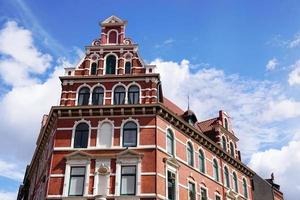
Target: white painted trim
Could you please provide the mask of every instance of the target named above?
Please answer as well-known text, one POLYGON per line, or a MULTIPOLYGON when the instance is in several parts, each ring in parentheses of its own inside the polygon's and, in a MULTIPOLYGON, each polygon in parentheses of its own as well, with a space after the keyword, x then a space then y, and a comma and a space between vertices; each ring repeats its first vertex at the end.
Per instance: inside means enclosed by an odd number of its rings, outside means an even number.
POLYGON ((122 33, 119 33, 116 29, 112 29, 108 31, 106 35, 107 39, 107 40, 106 44, 109 45, 115 45, 119 44, 119 35, 122 33), (116 32, 116 43, 109 43, 109 39, 111 31, 112 32, 116 32))
POLYGON ((116 59, 115 74, 116 76, 118 74, 118 70, 119 60, 118 55, 115 53, 111 52, 107 54, 106 54, 104 58, 103 71, 103 75, 106 75, 106 61, 108 56, 113 55, 114 55, 116 59))
MULTIPOLYGON (((80 148, 74 148, 74 145, 75 133, 77 125, 81 123, 85 123, 88 124, 89 128, 88 141, 87 148, 91 147, 90 146, 91 132, 91 121, 86 120, 83 118, 77 121, 75 121, 72 132, 71 144, 71 148, 76 149, 82 149, 80 148)), ((85 147, 84 149, 86 149, 85 147)))
POLYGON ((96 84, 91 87, 90 94, 90 99, 91 97, 90 103, 92 106, 92 96, 93 92, 96 87, 102 87, 103 91, 103 105, 106 105, 105 101, 106 97, 106 91, 107 93, 105 86, 102 84, 98 83, 96 84))
POLYGON ((137 138, 135 139, 137 139, 136 143, 137 141, 136 147, 139 147, 140 145, 140 130, 139 123, 138 119, 134 119, 130 117, 127 119, 123 119, 122 122, 120 132, 120 142, 119 146, 122 146, 123 148, 123 131, 124 125, 128 122, 132 122, 136 123, 137 127, 137 138))
POLYGON ((106 118, 103 120, 98 121, 97 133, 96 142, 96 147, 100 147, 101 148, 99 144, 100 133, 101 127, 104 123, 109 123, 111 126, 111 142, 110 147, 102 147, 103 148, 111 148, 113 145, 114 147, 114 121, 110 120, 107 118, 106 118))
POLYGON ((85 87, 89 88, 89 101, 88 105, 92 104, 91 103, 91 86, 85 83, 81 85, 77 88, 76 93, 75 105, 78 105, 79 92, 81 88, 85 87))

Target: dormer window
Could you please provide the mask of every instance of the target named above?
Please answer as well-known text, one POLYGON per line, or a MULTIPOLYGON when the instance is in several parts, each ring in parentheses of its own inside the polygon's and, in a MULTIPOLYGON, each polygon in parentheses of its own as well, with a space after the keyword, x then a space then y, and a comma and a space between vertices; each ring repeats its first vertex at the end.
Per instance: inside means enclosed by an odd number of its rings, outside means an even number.
POLYGON ((108 43, 111 44, 116 44, 117 42, 117 35, 118 35, 116 30, 111 30, 108 34, 108 43))
POLYGON ((93 62, 95 63, 92 63, 90 71, 91 76, 92 75, 96 75, 97 73, 97 63, 93 62))
POLYGON ((106 74, 116 74, 116 57, 113 55, 109 55, 106 59, 106 74))
POLYGON ((129 61, 128 60, 125 64, 125 74, 131 74, 131 62, 129 61))

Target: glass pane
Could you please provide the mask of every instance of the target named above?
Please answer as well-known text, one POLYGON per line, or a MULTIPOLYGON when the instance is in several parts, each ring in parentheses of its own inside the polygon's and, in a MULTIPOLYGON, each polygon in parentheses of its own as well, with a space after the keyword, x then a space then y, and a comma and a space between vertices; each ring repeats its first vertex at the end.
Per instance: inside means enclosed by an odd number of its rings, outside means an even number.
POLYGON ((131 63, 130 62, 126 62, 125 67, 125 74, 130 74, 131 72, 131 63))
POLYGON ((71 175, 85 175, 85 167, 72 167, 71 170, 71 175))
POLYGON ((124 130, 123 132, 124 132, 123 136, 124 138, 123 137, 124 141, 124 146, 136 146, 136 130, 124 130))
POLYGON ((122 176, 121 185, 121 194, 135 194, 135 175, 131 176, 122 176))
POLYGON ((195 185, 193 183, 189 183, 189 200, 195 200, 196 198, 195 189, 195 185))
POLYGON ((202 188, 201 189, 201 200, 207 200, 207 193, 206 189, 202 188))
POLYGON ((175 174, 169 171, 168 172, 168 200, 175 200, 175 180, 176 182, 175 178, 175 174))
POLYGON ((167 149, 168 153, 173 155, 174 151, 173 153, 173 139, 169 137, 167 139, 167 149))
POLYGON ((128 122, 124 125, 124 129, 136 129, 137 127, 136 123, 132 122, 128 122))
POLYGON ((81 195, 79 196, 83 195, 84 185, 84 177, 71 177, 70 182, 69 196, 70 195, 75 195, 73 196, 81 195))
POLYGON ((135 174, 136 167, 134 166, 123 166, 122 169, 122 174, 135 174))

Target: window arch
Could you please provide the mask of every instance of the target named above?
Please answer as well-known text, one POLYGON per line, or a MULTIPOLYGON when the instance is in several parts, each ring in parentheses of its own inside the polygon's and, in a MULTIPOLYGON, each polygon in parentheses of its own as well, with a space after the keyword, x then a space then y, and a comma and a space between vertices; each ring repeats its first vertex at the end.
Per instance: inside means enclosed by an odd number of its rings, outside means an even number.
POLYGON ((89 129, 89 125, 87 123, 81 122, 83 123, 80 123, 76 126, 74 140, 74 148, 86 148, 88 145, 89 129))
POLYGON ((87 87, 83 87, 79 90, 78 99, 78 105, 88 105, 89 103, 90 93, 90 89, 87 87))
POLYGON ((233 185, 234 189, 233 187, 234 191, 238 193, 238 183, 237 176, 235 172, 233 172, 233 185))
POLYGON ((130 61, 126 61, 125 66, 125 74, 131 74, 131 62, 130 61))
POLYGON ((227 188, 231 187, 230 186, 229 172, 227 167, 225 165, 224 170, 224 179, 225 183, 224 183, 227 188))
POLYGON ((233 158, 235 155, 235 151, 234 153, 235 149, 234 151, 234 146, 232 142, 230 142, 230 153, 233 158))
POLYGON ((228 130, 228 122, 227 118, 224 118, 224 121, 225 125, 224 125, 226 130, 228 130))
POLYGON ((92 75, 96 75, 97 73, 97 63, 95 62, 93 62, 91 66, 90 73, 92 75))
POLYGON ((171 129, 167 129, 167 152, 172 155, 174 156, 175 152, 174 154, 174 135, 171 129))
POLYGON ((116 30, 111 30, 108 34, 108 43, 111 44, 116 44, 117 43, 117 39, 118 35, 116 30))
POLYGON ((138 86, 134 85, 132 86, 130 86, 128 90, 128 104, 137 104, 139 103, 140 95, 140 90, 138 86))
POLYGON ((194 164, 194 156, 193 147, 191 143, 189 141, 187 144, 187 159, 188 165, 192 166, 193 168, 194 164))
POLYGON ((203 173, 205 173, 205 157, 203 152, 200 148, 199 153, 199 170, 203 173))
POLYGON ((117 105, 125 104, 125 98, 126 92, 124 87, 122 86, 117 86, 114 90, 114 104, 117 105))
POLYGON ((107 56, 106 61, 106 74, 116 74, 116 64, 117 64, 116 60, 116 56, 112 55, 108 55, 110 56, 107 56))
POLYGON ((243 189, 244 197, 247 198, 248 198, 248 192, 247 187, 247 183, 245 178, 243 178, 243 189))
POLYGON ((98 142, 99 143, 97 143, 99 147, 103 147, 108 148, 106 147, 111 147, 112 143, 113 131, 113 127, 111 123, 106 121, 102 123, 98 131, 98 139, 97 137, 98 142))
POLYGON ((224 151, 227 151, 227 144, 225 136, 222 136, 222 147, 224 151))
POLYGON ((137 124, 135 122, 131 121, 127 122, 126 122, 123 127, 123 147, 136 147, 137 145, 137 124))
POLYGON ((218 181, 219 181, 219 170, 218 163, 216 159, 214 159, 213 162, 213 175, 215 180, 218 181))
POLYGON ((93 90, 92 95, 92 104, 95 105, 103 105, 104 97, 104 90, 103 88, 98 86, 99 87, 95 87, 93 90))

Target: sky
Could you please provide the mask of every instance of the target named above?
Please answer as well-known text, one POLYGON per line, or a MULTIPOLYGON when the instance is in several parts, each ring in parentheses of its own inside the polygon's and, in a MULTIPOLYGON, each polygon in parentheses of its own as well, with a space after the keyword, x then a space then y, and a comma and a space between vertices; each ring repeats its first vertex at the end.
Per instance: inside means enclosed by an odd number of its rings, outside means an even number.
POLYGON ((183 109, 187 108, 187 95, 190 95, 190 108, 196 112, 199 121, 217 116, 220 109, 224 110, 230 115, 235 133, 240 139, 238 146, 242 153, 242 160, 264 178, 269 178, 271 173, 275 173, 275 181, 280 184, 286 200, 297 200, 300 188, 300 110, 300 2, 296 0, 285 0, 241 1, 237 0, 219 1, 214 0, 156 1, 125 0, 121 1, 77 0, 36 1, 30 0, 14 0, 8 1, 0 0, 0 134, 3 139, 0 142, 0 200, 15 200, 19 184, 22 180, 26 165, 30 162, 34 150, 43 113, 48 113, 52 105, 59 105, 60 85, 58 77, 63 74, 63 68, 76 65, 84 53, 84 47, 100 36, 99 22, 112 15, 128 20, 126 35, 139 44, 139 51, 146 63, 156 64, 162 80, 164 95, 180 105, 183 109))

